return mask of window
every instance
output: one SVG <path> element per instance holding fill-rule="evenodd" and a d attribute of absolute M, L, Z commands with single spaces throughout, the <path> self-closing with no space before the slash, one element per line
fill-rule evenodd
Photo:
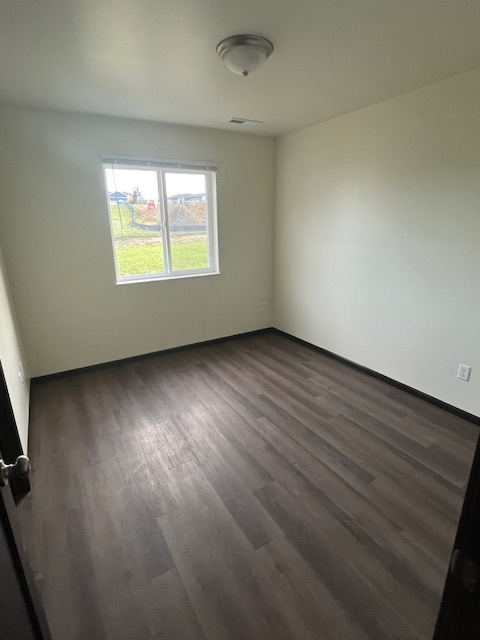
<path fill-rule="evenodd" d="M 103 158 L 104 169 L 117 279 L 118 283 L 161 279 L 218 273 L 218 254 L 216 220 L 215 166 L 204 164 L 143 160 L 127 160 Z"/>

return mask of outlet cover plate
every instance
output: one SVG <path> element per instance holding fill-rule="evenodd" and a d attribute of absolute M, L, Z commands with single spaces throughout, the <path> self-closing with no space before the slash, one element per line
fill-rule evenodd
<path fill-rule="evenodd" d="M 463 381 L 468 382 L 470 378 L 471 368 L 471 366 L 462 364 L 460 364 L 458 368 L 457 377 L 459 379 Z"/>

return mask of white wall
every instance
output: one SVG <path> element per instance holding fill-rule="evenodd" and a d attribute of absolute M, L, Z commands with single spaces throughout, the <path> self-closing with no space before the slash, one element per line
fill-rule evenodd
<path fill-rule="evenodd" d="M 18 376 L 20 361 L 23 365 L 25 374 L 28 375 L 26 364 L 18 332 L 17 324 L 12 304 L 2 252 L 0 247 L 0 358 L 8 389 L 23 449 L 27 453 L 28 439 L 29 397 L 29 384 L 28 377 L 23 385 Z"/>
<path fill-rule="evenodd" d="M 281 329 L 474 414 L 480 415 L 480 69 L 281 138 L 277 145 L 275 325 Z M 459 362 L 473 366 L 471 380 L 468 384 L 455 379 Z"/>
<path fill-rule="evenodd" d="M 271 326 L 272 256 L 273 249 L 272 226 L 274 190 L 274 140 L 219 131 L 97 116 L 4 107 L 0 111 L 0 136 L 3 159 L 0 174 L 3 209 L 0 227 L 17 312 L 32 376 L 42 375 Z M 214 161 L 220 166 L 217 178 L 220 267 L 222 275 L 116 286 L 101 160 L 102 154 Z"/>

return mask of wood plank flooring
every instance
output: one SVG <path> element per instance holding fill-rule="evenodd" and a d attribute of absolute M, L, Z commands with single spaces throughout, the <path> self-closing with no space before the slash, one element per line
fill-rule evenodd
<path fill-rule="evenodd" d="M 31 452 L 33 491 L 19 508 L 26 532 L 26 544 L 55 640 L 430 640 L 432 633 L 478 431 L 477 427 L 274 332 L 204 346 L 38 384 L 32 388 Z"/>

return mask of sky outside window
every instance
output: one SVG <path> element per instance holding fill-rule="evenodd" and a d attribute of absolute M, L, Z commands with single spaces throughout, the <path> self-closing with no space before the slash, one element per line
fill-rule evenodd
<path fill-rule="evenodd" d="M 138 187 L 143 197 L 147 199 L 157 199 L 158 195 L 157 174 L 155 170 L 147 170 L 113 169 L 106 167 L 105 171 L 108 191 L 112 192 L 116 191 L 132 193 L 134 188 Z M 199 174 L 173 173 L 168 173 L 167 197 L 182 193 L 189 193 L 196 194 L 205 192 L 205 180 L 204 175 Z"/>

